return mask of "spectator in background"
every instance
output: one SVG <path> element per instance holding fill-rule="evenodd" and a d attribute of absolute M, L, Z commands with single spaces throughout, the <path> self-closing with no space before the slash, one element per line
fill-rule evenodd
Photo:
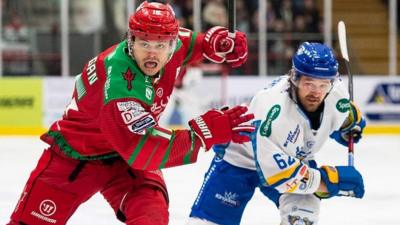
<path fill-rule="evenodd" d="M 185 27 L 189 29 L 193 29 L 194 27 L 193 9 L 193 0 L 178 0 L 179 2 L 179 6 L 180 4 L 182 8 L 182 15 L 184 19 L 184 25 L 186 25 Z"/>
<path fill-rule="evenodd" d="M 290 31 L 292 30 L 293 18 L 293 13 L 292 0 L 283 0 L 279 9 L 278 15 L 282 20 L 284 23 L 284 27 L 283 31 Z"/>
<path fill-rule="evenodd" d="M 186 27 L 186 21 L 184 17 L 183 18 L 182 5 L 180 4 L 176 0 L 172 0 L 170 1 L 169 2 L 169 3 L 173 9 L 175 13 L 175 16 L 178 20 L 181 27 Z"/>
<path fill-rule="evenodd" d="M 228 24 L 228 16 L 226 7 L 223 2 L 223 0 L 209 0 L 204 7 L 203 12 L 203 18 L 204 24 L 203 29 L 208 29 L 214 26 L 222 26 L 226 27 Z"/>
<path fill-rule="evenodd" d="M 320 14 L 319 11 L 316 6 L 314 0 L 304 0 L 304 11 L 306 27 L 306 31 L 312 33 L 318 33 L 322 31 Z"/>
<path fill-rule="evenodd" d="M 304 14 L 298 13 L 300 14 L 297 14 L 294 20 L 294 23 L 293 32 L 297 34 L 306 33 L 306 23 Z M 292 40 L 292 46 L 298 46 L 302 41 L 298 38 L 296 39 Z"/>
<path fill-rule="evenodd" d="M 278 19 L 275 23 L 275 31 L 277 35 L 277 37 L 273 44 L 270 49 L 271 59 L 272 65 L 270 73 L 275 74 L 280 74 L 284 73 L 284 70 L 290 67 L 290 60 L 294 52 L 294 50 L 290 45 L 292 40 L 290 36 L 290 33 L 283 32 L 285 28 L 285 24 L 283 20 L 282 19 Z"/>
<path fill-rule="evenodd" d="M 241 31 L 247 33 L 250 31 L 249 15 L 244 0 L 236 0 L 236 29 Z"/>
<path fill-rule="evenodd" d="M 14 13 L 11 16 L 9 23 L 7 23 L 4 27 L 4 39 L 5 41 L 14 42 L 24 42 L 28 40 L 28 29 L 24 23 L 23 23 L 21 18 L 18 14 Z"/>

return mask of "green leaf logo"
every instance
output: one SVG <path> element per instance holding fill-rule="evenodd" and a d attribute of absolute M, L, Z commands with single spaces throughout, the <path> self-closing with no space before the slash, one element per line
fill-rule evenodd
<path fill-rule="evenodd" d="M 267 115 L 265 121 L 261 124 L 260 131 L 260 135 L 263 136 L 268 137 L 271 135 L 272 129 L 272 122 L 279 116 L 281 109 L 280 105 L 274 105 L 270 110 Z"/>
<path fill-rule="evenodd" d="M 337 102 L 336 107 L 338 111 L 343 113 L 347 112 L 350 108 L 350 103 L 348 99 L 342 98 L 344 99 L 341 99 Z"/>

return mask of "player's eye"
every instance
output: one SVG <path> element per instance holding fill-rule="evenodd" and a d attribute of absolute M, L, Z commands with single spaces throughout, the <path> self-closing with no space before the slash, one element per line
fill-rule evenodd
<path fill-rule="evenodd" d="M 156 49 L 161 50 L 165 49 L 166 48 L 166 44 L 161 43 L 156 45 Z"/>

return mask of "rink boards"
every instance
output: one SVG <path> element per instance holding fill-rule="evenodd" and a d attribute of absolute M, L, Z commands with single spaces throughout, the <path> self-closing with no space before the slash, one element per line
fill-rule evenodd
<path fill-rule="evenodd" d="M 54 121 L 61 117 L 63 110 L 70 100 L 75 78 L 35 77 L 27 78 L 0 78 L 0 134 L 10 135 L 29 134 L 41 134 Z M 235 104 L 248 103 L 256 92 L 266 87 L 275 77 L 231 76 L 227 78 L 215 77 L 209 77 L 190 79 L 191 74 L 188 73 L 184 88 L 175 92 L 175 96 L 170 99 L 171 108 L 164 115 L 165 125 L 180 126 L 186 123 L 187 119 L 195 116 L 209 108 Z M 362 110 L 367 119 L 368 125 L 365 133 L 376 134 L 400 134 L 400 78 L 393 78 L 378 76 L 356 77 L 354 79 L 354 88 L 355 100 Z M 345 76 L 343 80 L 347 83 Z M 178 100 L 180 104 L 175 104 Z"/>

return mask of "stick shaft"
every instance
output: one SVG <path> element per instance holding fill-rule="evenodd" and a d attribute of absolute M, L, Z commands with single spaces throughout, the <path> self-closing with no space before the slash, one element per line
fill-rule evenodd
<path fill-rule="evenodd" d="M 338 25 L 338 29 L 339 43 L 342 55 L 344 59 L 345 65 L 348 75 L 348 82 L 349 100 L 353 102 L 354 98 L 353 92 L 354 94 L 353 85 L 353 76 L 351 72 L 347 44 L 346 29 L 344 21 L 340 21 Z M 353 134 L 350 130 L 348 144 L 348 165 L 350 166 L 354 166 L 354 143 Z"/>
<path fill-rule="evenodd" d="M 236 4 L 235 0 L 228 0 L 228 29 L 230 33 L 234 33 L 236 28 Z"/>

